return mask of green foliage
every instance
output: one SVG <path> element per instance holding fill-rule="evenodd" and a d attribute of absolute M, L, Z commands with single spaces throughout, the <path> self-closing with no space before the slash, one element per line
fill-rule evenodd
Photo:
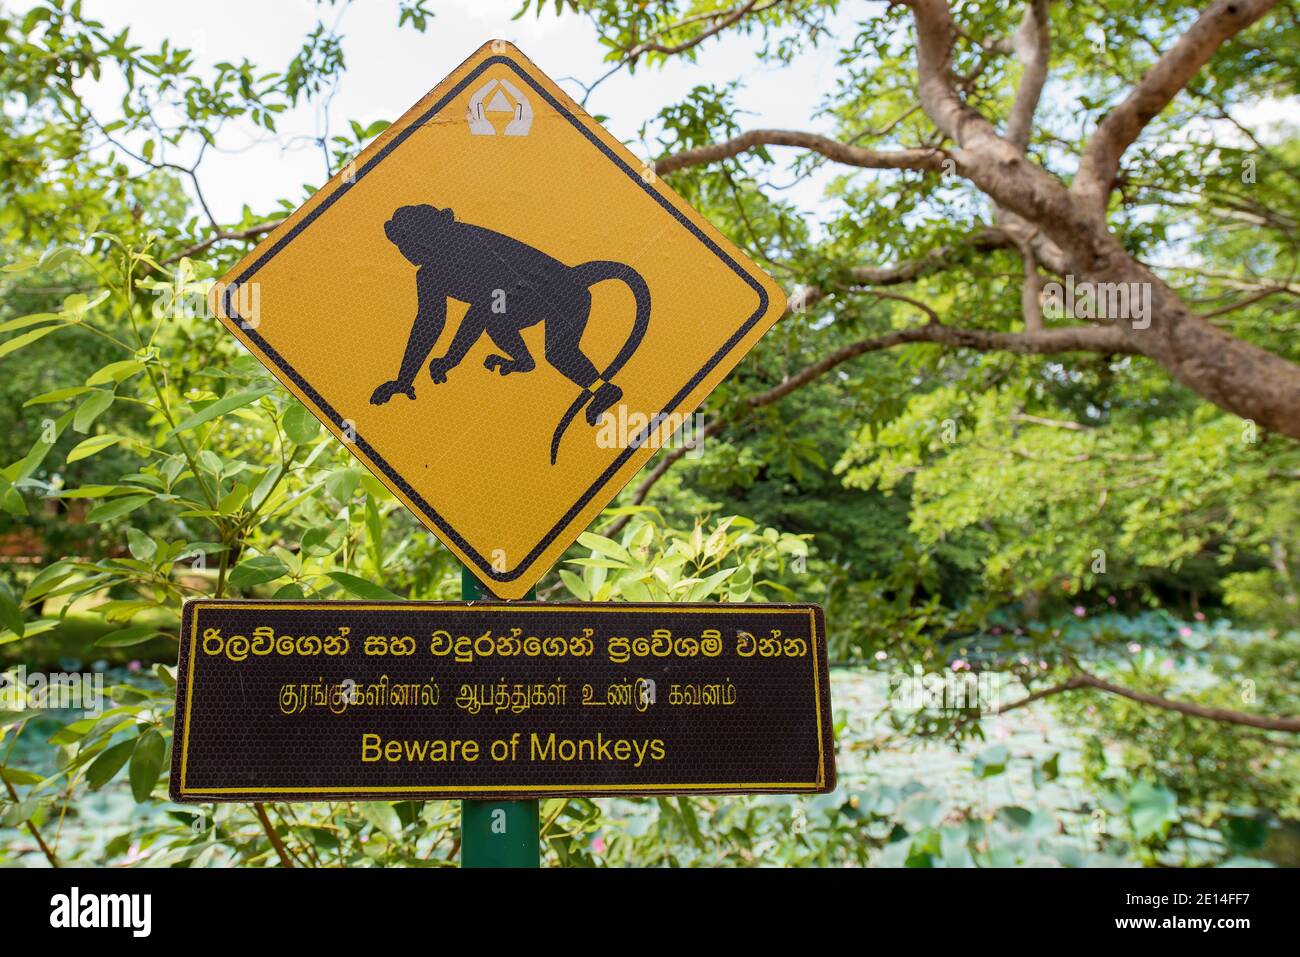
<path fill-rule="evenodd" d="M 1037 357 L 913 346 L 880 352 L 860 344 L 935 315 L 992 333 L 1019 331 L 1022 264 L 1015 249 L 974 250 L 962 240 L 994 222 L 986 198 L 953 175 L 853 170 L 832 180 L 814 216 L 787 200 L 784 185 L 816 174 L 825 160 L 767 148 L 672 174 L 672 186 L 789 288 L 817 287 L 822 298 L 786 316 L 708 401 L 707 415 L 725 426 L 653 486 L 645 505 L 625 493 L 541 584 L 541 597 L 604 601 L 823 601 L 836 677 L 838 790 L 823 796 L 542 802 L 547 864 L 1004 866 L 1216 863 L 1249 857 L 1294 863 L 1299 771 L 1291 741 L 1082 688 L 1000 717 L 977 708 L 900 707 L 890 693 L 902 678 L 972 673 L 1004 680 L 1007 696 L 1049 688 L 1083 665 L 1134 691 L 1259 714 L 1297 714 L 1300 538 L 1297 447 L 1200 402 L 1149 362 L 1129 356 Z M 341 36 L 321 20 L 279 69 L 231 58 L 204 72 L 173 42 L 150 49 L 88 17 L 78 0 L 48 0 L 21 14 L 0 11 L 0 443 L 0 542 L 21 559 L 0 572 L 0 661 L 50 668 L 91 667 L 110 676 L 110 708 L 92 717 L 20 707 L 0 710 L 0 861 L 35 861 L 26 823 L 50 835 L 64 861 L 121 865 L 453 866 L 458 808 L 450 802 L 174 807 L 162 796 L 171 745 L 176 623 L 186 596 L 456 598 L 456 561 L 209 317 L 202 303 L 212 281 L 298 200 L 217 223 L 205 204 L 198 169 L 223 128 L 275 134 L 281 113 L 306 102 L 323 107 L 347 67 Z M 1298 26 L 1283 11 L 1226 45 L 1128 155 L 1111 221 L 1126 246 L 1229 332 L 1293 358 L 1300 138 L 1292 125 L 1257 136 L 1242 117 L 1296 94 Z M 752 5 L 726 29 L 747 37 L 761 66 L 781 68 L 812 47 L 832 50 L 838 67 L 818 122 L 841 141 L 887 149 L 933 143 L 934 131 L 915 101 L 914 46 L 904 7 L 802 0 Z M 1137 19 L 1126 5 L 1090 0 L 1053 14 L 1053 85 L 1030 145 L 1031 160 L 1067 178 L 1088 131 L 1188 22 L 1186 4 L 1151 2 Z M 607 0 L 526 1 L 518 15 L 588 14 L 611 63 L 643 76 L 676 56 L 706 64 L 714 29 L 740 7 L 724 0 L 629 4 Z M 1002 122 L 1022 68 L 991 49 L 1017 29 L 1020 7 L 984 0 L 958 5 L 954 68 L 972 105 Z M 717 142 L 746 129 L 740 80 L 697 85 L 641 128 L 642 155 L 661 156 Z M 901 300 L 859 286 L 854 268 L 920 260 L 947 246 L 942 269 L 922 270 Z M 340 169 L 388 126 L 372 116 L 343 123 L 321 147 Z M 112 77 L 130 91 L 111 116 L 92 113 L 77 82 Z M 397 0 L 397 27 L 425 31 L 434 13 L 425 0 Z M 854 354 L 775 401 L 757 400 L 845 349 Z"/>

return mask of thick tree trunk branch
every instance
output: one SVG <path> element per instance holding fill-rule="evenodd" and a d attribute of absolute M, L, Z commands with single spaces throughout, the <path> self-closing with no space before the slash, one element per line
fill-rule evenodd
<path fill-rule="evenodd" d="M 1173 290 L 1129 254 L 1100 217 L 995 131 L 987 120 L 960 100 L 951 83 L 952 22 L 946 0 L 905 0 L 912 9 L 917 30 L 919 90 L 923 107 L 937 127 L 961 147 L 953 153 L 959 171 L 1000 205 L 1037 227 L 1063 251 L 1071 272 L 1092 283 L 1119 283 L 1150 296 L 1148 315 L 1127 317 L 1115 325 L 1134 350 L 1156 360 L 1184 385 L 1216 405 L 1269 429 L 1300 440 L 1300 366 L 1226 333 L 1194 315 Z M 1271 4 L 1270 0 L 1219 0 L 1196 22 L 1212 24 L 1199 30 L 1178 56 L 1161 57 L 1167 67 L 1154 69 L 1141 84 L 1173 97 L 1170 85 L 1181 76 L 1190 80 L 1189 63 L 1203 64 L 1223 40 L 1259 17 Z M 1117 108 L 1116 113 L 1146 116 L 1154 101 L 1135 92 L 1137 106 Z M 1104 134 L 1102 140 L 1124 147 L 1129 123 L 1121 119 L 1115 122 L 1116 133 Z"/>
<path fill-rule="evenodd" d="M 1102 216 L 1123 153 L 1152 119 L 1164 110 L 1224 42 L 1250 26 L 1276 5 L 1277 0 L 1216 0 L 1141 79 L 1127 97 L 1101 121 L 1085 151 L 1071 190 L 1094 215 Z"/>
<path fill-rule="evenodd" d="M 1142 315 L 1118 316 L 1098 334 L 1107 340 L 1107 351 L 1146 355 L 1162 365 L 1175 379 L 1205 399 L 1264 428 L 1300 439 L 1300 366 L 1219 329 L 1192 313 L 1181 297 L 1127 251 L 1100 214 L 1028 157 L 1020 145 L 998 134 L 990 122 L 963 101 L 952 80 L 953 23 L 946 0 L 903 0 L 912 10 L 916 30 L 919 100 L 928 117 L 957 148 L 883 151 L 864 149 L 814 134 L 776 130 L 753 130 L 726 142 L 700 147 L 666 157 L 656 168 L 663 173 L 732 156 L 760 145 L 786 145 L 810 149 L 838 162 L 859 167 L 937 169 L 950 157 L 960 172 L 998 205 L 1006 231 L 1025 230 L 1035 258 L 1054 272 L 1110 289 L 1123 287 L 1147 300 Z M 1075 188 L 1086 191 L 1089 177 L 1097 178 L 1140 131 L 1226 39 L 1263 15 L 1276 0 L 1216 0 L 1118 108 L 1101 123 Z M 1078 329 L 1039 330 L 1029 295 L 1032 285 L 1027 267 L 1024 301 L 1027 330 L 1007 347 L 1064 351 L 1051 337 L 1077 337 Z M 860 282 L 890 281 L 915 269 L 918 276 L 935 265 L 933 260 L 890 273 L 863 268 Z M 796 296 L 795 307 L 817 300 L 823 291 L 809 288 Z M 949 344 L 976 348 L 1005 348 L 983 343 L 978 336 Z M 1022 84 L 1024 109 L 1031 100 L 1031 85 Z M 944 334 L 953 339 L 973 334 L 956 329 Z M 1099 176 L 1108 191 L 1110 173 Z M 1011 132 L 1021 136 L 1019 121 Z"/>
<path fill-rule="evenodd" d="M 654 163 L 656 174 L 665 175 L 686 167 L 710 163 L 729 158 L 760 146 L 790 146 L 810 150 L 842 164 L 864 168 L 939 170 L 945 156 L 940 150 L 918 148 L 890 150 L 874 150 L 843 143 L 815 133 L 789 130 L 758 129 L 745 132 L 727 141 L 694 148 L 661 158 Z"/>
<path fill-rule="evenodd" d="M 1033 124 L 1033 119 L 1047 79 L 1051 48 L 1048 0 L 1028 0 L 1021 26 L 1014 41 L 1018 55 L 1024 65 L 1024 71 L 1008 120 L 1006 138 L 1022 152 L 1027 149 Z"/>

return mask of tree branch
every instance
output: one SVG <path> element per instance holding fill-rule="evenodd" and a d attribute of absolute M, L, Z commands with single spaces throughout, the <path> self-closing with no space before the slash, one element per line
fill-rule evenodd
<path fill-rule="evenodd" d="M 1162 112 L 1224 42 L 1256 22 L 1276 4 L 1278 0 L 1215 0 L 1142 78 L 1125 99 L 1104 117 L 1086 148 L 1071 190 L 1095 216 L 1103 213 L 1123 154 L 1151 120 Z"/>
<path fill-rule="evenodd" d="M 29 817 L 24 821 L 42 853 L 52 868 L 58 868 L 62 866 L 58 858 L 43 838 L 42 834 L 35 822 Z M 0 766 L 0 776 L 15 807 L 21 803 L 18 793 L 12 784 L 5 775 L 3 766 Z"/>
<path fill-rule="evenodd" d="M 893 150 L 873 150 L 840 142 L 815 133 L 791 130 L 757 129 L 745 132 L 723 142 L 704 145 L 660 158 L 654 165 L 656 174 L 665 175 L 687 167 L 706 164 L 729 158 L 760 146 L 787 146 L 803 148 L 820 154 L 836 162 L 861 168 L 939 170 L 945 157 L 941 149 L 913 148 Z"/>
<path fill-rule="evenodd" d="M 1051 47 L 1048 0 L 1028 0 L 1022 22 L 1014 41 L 1017 52 L 1025 68 L 1008 120 L 1006 138 L 1023 152 L 1027 149 L 1034 116 L 1047 78 Z"/>
<path fill-rule="evenodd" d="M 254 801 L 253 806 L 259 820 L 283 867 L 290 869 L 295 867 L 294 862 L 289 855 L 283 842 L 271 822 L 262 803 Z"/>
<path fill-rule="evenodd" d="M 1184 714 L 1193 717 L 1273 731 L 1300 733 L 1300 717 L 1286 716 L 1275 717 L 1255 714 L 1175 700 L 1121 686 L 1097 677 L 1085 671 L 1080 671 L 1065 682 L 1040 690 L 991 712 L 997 716 L 1053 695 L 1086 687 L 1123 697 L 1147 705 Z"/>
<path fill-rule="evenodd" d="M 714 11 L 706 16 L 690 17 L 653 35 L 659 36 L 702 19 L 713 19 L 713 23 L 694 37 L 676 44 L 663 44 L 653 40 L 644 41 L 627 50 L 624 57 L 624 62 L 630 62 L 649 52 L 656 52 L 669 55 L 685 52 L 736 23 L 751 12 L 762 12 L 787 0 L 773 0 L 756 9 L 758 0 L 750 0 L 729 11 L 725 10 Z"/>
<path fill-rule="evenodd" d="M 943 325 L 933 320 L 925 324 L 899 329 L 855 342 L 836 350 L 773 387 L 744 400 L 743 409 L 752 410 L 772 404 L 854 358 L 906 344 L 932 343 L 984 351 L 1007 351 L 1025 354 L 1051 354 L 1080 351 L 1108 354 L 1138 354 L 1115 326 L 1088 326 L 1045 329 L 1033 332 L 1008 333 Z M 653 487 L 690 449 L 679 447 L 666 451 L 655 467 L 637 487 L 631 504 L 642 505 Z M 718 416 L 700 432 L 697 443 L 717 434 L 737 417 Z M 631 515 L 622 515 L 602 533 L 612 537 L 627 525 Z M 930 308 L 914 300 L 888 293 L 878 293 L 882 297 L 901 300 L 934 315 Z"/>
<path fill-rule="evenodd" d="M 205 251 L 218 242 L 254 239 L 272 231 L 285 221 L 281 219 L 260 224 L 240 230 L 218 233 L 201 241 L 162 261 L 164 265 L 171 265 L 183 258 L 188 258 Z"/>
<path fill-rule="evenodd" d="M 867 266 L 851 267 L 849 275 L 855 283 L 866 285 L 897 285 L 915 280 L 958 264 L 957 257 L 965 250 L 984 252 L 1013 247 L 1014 241 L 1005 231 L 994 227 L 985 227 L 972 232 L 957 243 L 937 246 L 915 259 L 890 266 L 877 267 Z"/>

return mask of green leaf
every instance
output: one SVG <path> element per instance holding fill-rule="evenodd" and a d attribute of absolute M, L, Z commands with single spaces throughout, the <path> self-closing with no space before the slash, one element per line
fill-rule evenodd
<path fill-rule="evenodd" d="M 242 589 L 272 581 L 283 576 L 288 572 L 288 568 L 280 559 L 273 556 L 259 556 L 243 561 L 232 570 L 229 576 L 229 583 L 231 587 Z"/>
<path fill-rule="evenodd" d="M 18 603 L 7 582 L 0 580 L 0 623 L 21 638 L 24 634 L 25 628 L 25 619 Z"/>
<path fill-rule="evenodd" d="M 356 467 L 345 467 L 335 471 L 326 478 L 324 485 L 325 491 L 340 503 L 345 503 L 351 500 L 360 481 L 362 470 Z"/>
<path fill-rule="evenodd" d="M 265 384 L 216 399 L 183 420 L 168 433 L 168 437 L 193 428 L 247 405 L 274 391 L 274 384 Z"/>
<path fill-rule="evenodd" d="M 8 332 L 45 322 L 60 320 L 58 314 L 52 313 L 39 313 L 8 320 L 0 324 L 0 332 Z"/>
<path fill-rule="evenodd" d="M 120 442 L 126 441 L 127 437 L 111 433 L 93 436 L 82 441 L 69 452 L 65 461 L 70 464 L 89 457 Z"/>
<path fill-rule="evenodd" d="M 97 523 L 109 521 L 127 514 L 143 506 L 153 500 L 153 495 L 133 495 L 114 499 L 96 506 L 87 516 L 88 521 Z"/>
<path fill-rule="evenodd" d="M 76 386 L 56 390 L 36 396 L 24 402 L 24 408 L 39 404 L 44 404 L 62 401 L 92 391 L 88 386 Z"/>
<path fill-rule="evenodd" d="M 1016 806 L 1004 806 L 998 809 L 997 816 L 1013 829 L 1022 830 L 1028 827 L 1033 818 L 1033 813 L 1024 807 Z"/>
<path fill-rule="evenodd" d="M 933 827 L 939 820 L 941 816 L 942 806 L 938 800 L 927 795 L 921 794 L 913 797 L 906 801 L 899 809 L 900 816 L 910 826 L 916 829 Z"/>
<path fill-rule="evenodd" d="M 73 419 L 73 429 L 79 432 L 86 433 L 97 417 L 109 408 L 115 400 L 116 396 L 112 391 L 104 390 L 95 390 L 79 403 Z"/>
<path fill-rule="evenodd" d="M 366 802 L 359 805 L 362 816 L 379 830 L 393 837 L 399 835 L 402 829 L 402 824 L 392 805 L 384 802 Z"/>
<path fill-rule="evenodd" d="M 701 850 L 705 849 L 706 844 L 700 829 L 697 817 L 694 808 L 689 799 L 684 796 L 679 796 L 677 800 L 682 820 L 689 836 L 693 843 Z"/>
<path fill-rule="evenodd" d="M 52 498 L 67 499 L 102 498 L 123 494 L 139 493 L 143 491 L 139 486 L 89 485 L 71 489 L 62 490 L 51 496 Z"/>
<path fill-rule="evenodd" d="M 112 363 L 101 368 L 91 375 L 85 382 L 86 386 L 98 386 L 111 382 L 118 383 L 144 370 L 145 366 L 140 360 L 128 359 Z"/>
<path fill-rule="evenodd" d="M 147 562 L 152 561 L 157 552 L 158 543 L 155 539 L 132 527 L 126 530 L 128 542 L 128 547 L 133 557 L 141 561 Z"/>
<path fill-rule="evenodd" d="M 86 772 L 86 778 L 92 790 L 98 790 L 115 777 L 131 756 L 136 746 L 136 738 L 119 743 L 105 750 L 91 763 Z"/>
<path fill-rule="evenodd" d="M 42 338 L 46 335 L 63 327 L 66 323 L 48 326 L 33 330 L 0 343 L 0 358 L 22 348 Z"/>
<path fill-rule="evenodd" d="M 977 777 L 982 779 L 996 776 L 1005 772 L 1010 755 L 1009 749 L 1003 745 L 994 745 L 975 758 L 973 764 L 973 770 Z"/>
<path fill-rule="evenodd" d="M 1163 785 L 1144 781 L 1140 781 L 1131 788 L 1127 797 L 1126 808 L 1136 835 L 1140 838 L 1147 838 L 1164 832 L 1170 824 L 1178 820 L 1176 795 Z"/>
<path fill-rule="evenodd" d="M 147 642 L 159 634 L 159 629 L 152 625 L 140 625 L 114 631 L 104 635 L 95 641 L 95 647 L 114 648 L 128 647 Z"/>
<path fill-rule="evenodd" d="M 288 438 L 297 445 L 305 444 L 311 441 L 319 434 L 321 427 L 320 421 L 301 403 L 295 403 L 286 410 L 283 417 L 283 427 Z"/>
<path fill-rule="evenodd" d="M 238 511 L 249 498 L 249 488 L 240 482 L 225 496 L 221 499 L 218 505 L 218 512 L 222 515 L 231 515 Z"/>
<path fill-rule="evenodd" d="M 75 569 L 70 562 L 59 561 L 48 566 L 39 573 L 35 577 L 28 586 L 24 598 L 29 602 L 39 598 L 62 581 L 74 573 Z"/>
<path fill-rule="evenodd" d="M 717 588 L 737 571 L 737 567 L 731 567 L 718 572 L 692 585 L 683 600 L 687 602 L 698 602 L 703 600 L 714 592 Z"/>
<path fill-rule="evenodd" d="M 197 463 L 202 470 L 214 476 L 218 477 L 223 473 L 224 465 L 219 455 L 209 450 L 203 450 L 197 457 Z"/>
<path fill-rule="evenodd" d="M 582 579 L 574 573 L 566 569 L 561 569 L 559 572 L 561 579 L 569 590 L 573 594 L 582 601 L 591 601 L 591 595 Z"/>
<path fill-rule="evenodd" d="M 131 755 L 129 776 L 133 795 L 137 803 L 144 803 L 148 800 L 161 772 L 166 748 L 165 740 L 157 730 L 150 728 L 136 738 Z"/>
<path fill-rule="evenodd" d="M 13 784 L 20 785 L 31 785 L 38 784 L 45 779 L 39 775 L 19 768 L 9 767 L 3 767 L 3 774 L 6 780 Z"/>
<path fill-rule="evenodd" d="M 580 544 L 594 551 L 624 563 L 632 563 L 632 558 L 624 547 L 611 539 L 589 532 L 583 532 L 578 539 Z"/>
<path fill-rule="evenodd" d="M 340 571 L 328 572 L 328 576 L 350 593 L 360 598 L 372 600 L 403 600 L 400 596 L 380 586 L 354 575 Z"/>
<path fill-rule="evenodd" d="M 302 553 L 314 556 L 323 556 L 337 551 L 341 543 L 341 538 L 337 533 L 337 529 L 327 525 L 316 525 L 304 532 L 301 539 L 300 548 Z"/>

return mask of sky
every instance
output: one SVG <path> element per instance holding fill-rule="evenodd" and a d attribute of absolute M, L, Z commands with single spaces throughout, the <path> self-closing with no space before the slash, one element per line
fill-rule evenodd
<path fill-rule="evenodd" d="M 434 14 L 425 33 L 397 26 L 398 0 L 356 0 L 337 21 L 348 66 L 327 111 L 330 133 L 344 131 L 352 119 L 365 126 L 378 119 L 395 120 L 484 42 L 498 37 L 512 42 L 579 100 L 586 84 L 608 71 L 604 50 L 589 19 L 570 13 L 557 17 L 549 0 L 540 19 L 532 11 L 514 21 L 521 0 L 426 0 Z M 830 21 L 831 37 L 787 67 L 762 65 L 754 56 L 759 40 L 729 31 L 704 43 L 696 65 L 675 57 L 664 68 L 617 73 L 598 87 L 586 104 L 589 113 L 608 117 L 605 125 L 639 155 L 649 157 L 658 151 L 637 139 L 638 129 L 663 107 L 681 101 L 694 85 L 742 81 L 736 99 L 743 128 L 781 127 L 832 133 L 830 121 L 816 115 L 820 102 L 834 90 L 837 50 L 856 36 L 856 21 L 871 16 L 879 4 L 849 3 Z M 283 69 L 319 18 L 333 25 L 342 7 L 299 0 L 84 0 L 84 10 L 114 32 L 129 25 L 134 42 L 154 50 L 163 39 L 193 50 L 200 71 L 219 61 L 246 57 L 267 71 Z M 219 222 L 238 222 L 245 204 L 258 214 L 277 213 L 280 198 L 298 202 L 328 179 L 323 154 L 316 142 L 325 121 L 319 105 L 304 105 L 280 116 L 276 135 L 248 123 L 223 127 L 217 149 L 205 157 L 200 172 L 205 197 Z M 825 187 L 844 169 L 827 164 L 780 195 L 806 212 L 815 235 Z M 124 86 L 119 77 L 83 81 L 79 90 L 102 122 L 116 118 Z M 1238 113 L 1241 120 L 1267 127 L 1295 114 L 1297 100 L 1260 102 Z M 167 153 L 166 159 L 189 166 L 197 145 Z M 1045 112 L 1054 97 L 1069 96 L 1058 76 L 1049 87 Z M 773 183 L 785 185 L 795 179 L 778 166 L 770 176 Z M 0 0 L 4 7 L 20 11 L 33 5 L 32 0 Z M 793 162 L 797 151 L 777 149 L 778 161 Z"/>
<path fill-rule="evenodd" d="M 348 68 L 329 108 L 330 133 L 346 130 L 349 121 L 394 120 L 483 43 L 498 37 L 512 42 L 579 100 L 584 91 L 570 76 L 589 84 L 609 69 L 591 22 L 570 13 L 557 17 L 550 3 L 540 19 L 531 12 L 513 21 L 520 0 L 430 0 L 426 6 L 436 13 L 423 34 L 407 26 L 397 30 L 398 0 L 358 0 L 343 12 L 339 27 Z M 599 86 L 585 105 L 591 114 L 608 116 L 607 127 L 641 156 L 651 152 L 637 141 L 637 130 L 663 107 L 681 100 L 693 86 L 742 79 L 744 86 L 737 99 L 747 127 L 786 127 L 829 133 L 830 124 L 814 115 L 821 99 L 833 89 L 838 38 L 803 56 L 788 68 L 766 67 L 754 58 L 757 39 L 728 35 L 708 42 L 697 65 L 676 61 L 662 69 L 617 74 Z M 130 25 L 132 41 L 152 50 L 166 37 L 175 45 L 192 48 L 200 70 L 222 60 L 246 57 L 269 72 L 287 65 L 319 18 L 332 25 L 340 11 L 308 0 L 84 0 L 84 13 L 102 21 L 111 33 Z M 304 183 L 317 188 L 327 180 L 324 156 L 314 141 L 323 123 L 319 108 L 304 107 L 281 115 L 276 136 L 250 125 L 224 127 L 216 150 L 205 157 L 199 171 L 205 196 L 220 222 L 237 221 L 245 203 L 257 213 L 269 213 L 280 198 L 302 201 Z M 84 82 L 80 91 L 102 122 L 115 118 L 124 86 L 118 79 Z M 804 209 L 815 207 L 834 170 L 826 169 L 783 194 Z M 839 16 L 835 37 L 853 37 L 853 18 Z M 166 154 L 169 160 L 189 166 L 194 147 Z M 21 11 L 32 3 L 10 1 L 4 6 Z M 788 182 L 778 171 L 773 181 Z"/>

